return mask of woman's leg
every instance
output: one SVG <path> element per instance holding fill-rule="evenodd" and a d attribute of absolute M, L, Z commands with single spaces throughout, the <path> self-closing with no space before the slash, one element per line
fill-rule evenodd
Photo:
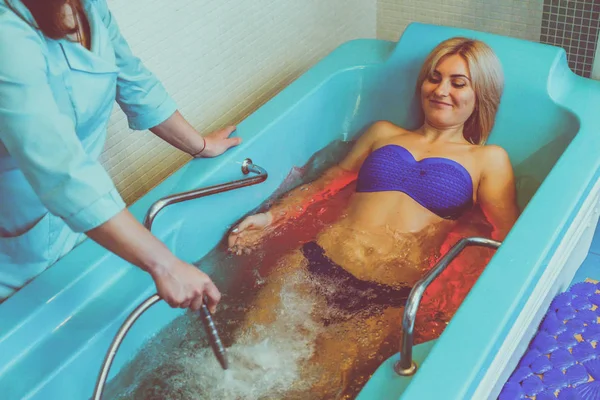
<path fill-rule="evenodd" d="M 399 350 L 401 323 L 403 308 L 388 308 L 368 316 L 356 315 L 347 320 L 324 326 L 321 317 L 330 313 L 324 298 L 316 294 L 305 267 L 307 262 L 301 251 L 295 251 L 281 258 L 266 280 L 249 307 L 235 340 L 239 344 L 248 344 L 269 340 L 283 352 L 291 351 L 288 346 L 301 346 L 303 355 L 297 358 L 299 378 L 286 395 L 287 399 L 336 399 L 353 398 L 381 363 Z M 341 286 L 336 290 L 345 290 Z"/>
<path fill-rule="evenodd" d="M 304 368 L 314 353 L 318 336 L 323 330 L 322 325 L 313 318 L 315 310 L 318 306 L 318 298 L 312 293 L 305 267 L 306 260 L 300 251 L 294 251 L 281 258 L 270 274 L 265 279 L 265 283 L 258 292 L 246 312 L 242 323 L 236 331 L 233 344 L 228 350 L 237 364 L 256 371 L 263 371 L 265 378 L 272 375 L 275 381 L 286 381 L 279 387 L 282 392 L 270 393 L 274 398 L 299 399 L 307 399 L 306 394 L 310 389 L 313 380 Z M 249 384 L 262 386 L 264 382 L 249 382 Z"/>
<path fill-rule="evenodd" d="M 317 339 L 315 351 L 306 368 L 319 370 L 320 375 L 310 391 L 310 398 L 319 399 L 347 399 L 354 398 L 380 364 L 393 354 L 399 351 L 401 326 L 401 316 L 404 308 L 388 308 L 379 313 L 366 318 L 358 316 L 344 322 L 329 326 Z"/>
<path fill-rule="evenodd" d="M 265 279 L 265 284 L 259 290 L 248 309 L 245 315 L 244 321 L 240 328 L 241 331 L 247 331 L 257 325 L 268 325 L 274 323 L 279 315 L 285 312 L 286 304 L 282 301 L 285 300 L 286 290 L 293 291 L 303 291 L 303 282 L 301 282 L 302 273 L 300 271 L 306 264 L 304 257 L 300 251 L 296 250 L 284 256 L 278 261 L 276 266 Z"/>

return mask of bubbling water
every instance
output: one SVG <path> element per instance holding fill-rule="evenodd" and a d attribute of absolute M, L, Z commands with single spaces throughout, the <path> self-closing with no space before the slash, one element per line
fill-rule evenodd
<path fill-rule="evenodd" d="M 312 302 L 298 295 L 296 291 L 284 286 L 280 298 L 281 302 L 276 314 L 285 315 L 285 318 L 278 318 L 271 324 L 253 326 L 251 330 L 242 332 L 234 344 L 227 348 L 232 367 L 226 371 L 220 369 L 210 350 L 205 348 L 186 359 L 186 374 L 193 374 L 195 387 L 190 398 L 198 398 L 198 394 L 207 399 L 244 399 L 283 398 L 292 386 L 296 390 L 307 390 L 312 382 L 304 375 L 301 379 L 301 366 L 313 355 L 315 340 L 321 328 L 310 318 L 313 307 Z M 293 280 L 285 285 L 293 286 Z"/>
<path fill-rule="evenodd" d="M 239 331 L 235 341 L 226 348 L 230 363 L 229 370 L 222 370 L 210 348 L 206 347 L 205 341 L 183 340 L 177 347 L 168 349 L 169 354 L 162 354 L 160 362 L 152 371 L 116 397 L 117 399 L 172 400 L 215 399 L 231 400 L 242 399 L 254 400 L 280 398 L 285 398 L 288 391 L 303 392 L 309 390 L 317 375 L 306 374 L 302 367 L 314 355 L 316 338 L 321 332 L 323 328 L 311 319 L 314 303 L 311 299 L 301 295 L 294 287 L 305 278 L 298 273 L 286 282 L 282 288 L 277 309 L 273 310 L 278 317 L 268 325 L 252 325 L 250 329 Z"/>

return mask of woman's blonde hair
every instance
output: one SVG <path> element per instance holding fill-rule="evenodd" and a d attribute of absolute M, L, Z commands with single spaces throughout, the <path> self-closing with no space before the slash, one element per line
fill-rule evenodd
<path fill-rule="evenodd" d="M 457 54 L 461 56 L 467 63 L 471 77 L 471 81 L 476 97 L 475 107 L 472 114 L 465 123 L 463 133 L 465 139 L 474 144 L 482 145 L 486 142 L 493 127 L 504 85 L 503 71 L 499 60 L 491 48 L 482 41 L 460 37 L 456 37 L 441 42 L 427 57 L 419 73 L 417 84 L 417 92 L 420 93 L 423 82 L 432 74 L 437 66 L 444 57 Z"/>

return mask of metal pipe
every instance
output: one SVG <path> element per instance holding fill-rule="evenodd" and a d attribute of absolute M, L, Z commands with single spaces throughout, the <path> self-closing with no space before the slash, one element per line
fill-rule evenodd
<path fill-rule="evenodd" d="M 153 204 L 148 211 L 144 219 L 144 226 L 151 231 L 152 224 L 157 214 L 168 205 L 211 195 L 261 183 L 267 179 L 268 175 L 264 169 L 252 163 L 252 159 L 246 158 L 242 164 L 242 172 L 246 175 L 251 172 L 257 175 L 226 183 L 210 186 L 164 197 Z M 141 303 L 128 317 L 122 325 L 113 340 L 106 355 L 98 377 L 93 396 L 93 400 L 101 400 L 108 374 L 117 351 L 127 333 L 138 318 L 147 310 L 162 299 L 155 293 Z M 200 312 L 200 316 L 214 353 L 223 369 L 228 369 L 228 362 L 225 349 L 220 339 L 216 326 L 208 309 L 203 302 Z"/>
<path fill-rule="evenodd" d="M 243 161 L 241 168 L 243 173 L 246 175 L 251 172 L 256 175 L 226 183 L 210 186 L 189 191 L 163 197 L 157 201 L 151 206 L 144 219 L 144 225 L 150 230 L 155 218 L 160 211 L 169 205 L 181 202 L 224 192 L 260 183 L 266 180 L 268 176 L 267 172 L 262 168 L 252 163 L 251 159 L 248 158 Z"/>
<path fill-rule="evenodd" d="M 120 328 L 114 338 L 105 357 L 100 374 L 98 377 L 93 396 L 93 400 L 101 400 L 106 380 L 107 380 L 109 371 L 115 356 L 124 338 L 134 323 L 144 312 L 161 299 L 157 294 L 155 294 L 144 301 L 130 314 Z"/>
<path fill-rule="evenodd" d="M 416 372 L 417 366 L 412 357 L 414 327 L 417 311 L 424 293 L 427 288 L 446 268 L 459 253 L 465 248 L 473 245 L 496 249 L 502 244 L 500 242 L 490 239 L 479 237 L 470 237 L 462 239 L 451 248 L 422 279 L 417 282 L 411 291 L 405 307 L 402 324 L 403 330 L 401 343 L 400 360 L 394 364 L 394 369 L 397 374 L 403 376 L 411 376 Z"/>

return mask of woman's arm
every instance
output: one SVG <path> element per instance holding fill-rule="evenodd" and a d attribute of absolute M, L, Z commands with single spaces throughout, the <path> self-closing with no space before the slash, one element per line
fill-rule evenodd
<path fill-rule="evenodd" d="M 266 213 L 269 219 L 269 225 L 281 225 L 298 218 L 307 210 L 309 206 L 327 199 L 333 196 L 356 179 L 356 173 L 344 169 L 339 166 L 333 166 L 326 171 L 317 180 L 297 187 L 290 191 L 282 198 L 275 202 L 271 208 Z"/>
<path fill-rule="evenodd" d="M 364 161 L 370 153 L 376 141 L 399 133 L 398 127 L 386 121 L 379 121 L 370 126 L 368 130 L 362 134 L 346 157 L 337 165 L 327 170 L 323 175 L 313 182 L 297 187 L 275 203 L 267 212 L 249 216 L 244 219 L 231 232 L 228 238 L 228 246 L 231 251 L 240 254 L 257 245 L 267 233 L 301 216 L 309 207 L 334 195 L 355 180 Z"/>
<path fill-rule="evenodd" d="M 378 121 L 369 127 L 360 137 L 345 158 L 337 165 L 327 170 L 323 175 L 313 182 L 299 186 L 291 191 L 284 197 L 275 203 L 268 212 L 271 223 L 282 224 L 303 214 L 309 206 L 332 197 L 349 184 L 355 180 L 364 161 L 372 150 L 373 144 L 384 136 L 396 131 L 397 127 L 386 121 Z"/>
<path fill-rule="evenodd" d="M 231 147 L 241 143 L 241 138 L 237 137 L 229 137 L 235 130 L 236 126 L 230 126 L 213 132 L 203 137 L 185 119 L 177 110 L 176 112 L 163 122 L 156 126 L 150 129 L 150 131 L 178 149 L 187 153 L 195 157 L 213 157 L 221 154 Z"/>
<path fill-rule="evenodd" d="M 213 314 L 221 296 L 217 288 L 207 275 L 195 267 L 180 260 L 172 254 L 166 246 L 137 221 L 129 211 L 125 209 L 105 223 L 86 232 L 87 236 L 118 256 L 149 273 L 155 282 L 158 293 L 167 303 L 173 307 L 191 308 L 198 311 L 201 306 L 204 295 L 208 298 L 207 306 Z"/>
<path fill-rule="evenodd" d="M 496 240 L 503 241 L 519 216 L 519 212 L 516 201 L 516 190 L 513 170 L 508 155 L 505 150 L 497 146 L 486 146 L 482 155 L 484 165 L 478 191 L 478 201 L 483 212 L 488 220 L 493 225 L 492 237 Z"/>
<path fill-rule="evenodd" d="M 309 206 L 332 196 L 355 179 L 356 174 L 350 171 L 345 170 L 339 166 L 335 166 L 326 171 L 321 177 L 309 184 L 302 185 L 292 190 L 274 205 L 267 212 L 251 215 L 243 219 L 231 232 L 228 238 L 228 244 L 229 250 L 237 254 L 248 251 L 260 243 L 268 233 L 287 223 L 298 218 L 306 211 Z"/>

